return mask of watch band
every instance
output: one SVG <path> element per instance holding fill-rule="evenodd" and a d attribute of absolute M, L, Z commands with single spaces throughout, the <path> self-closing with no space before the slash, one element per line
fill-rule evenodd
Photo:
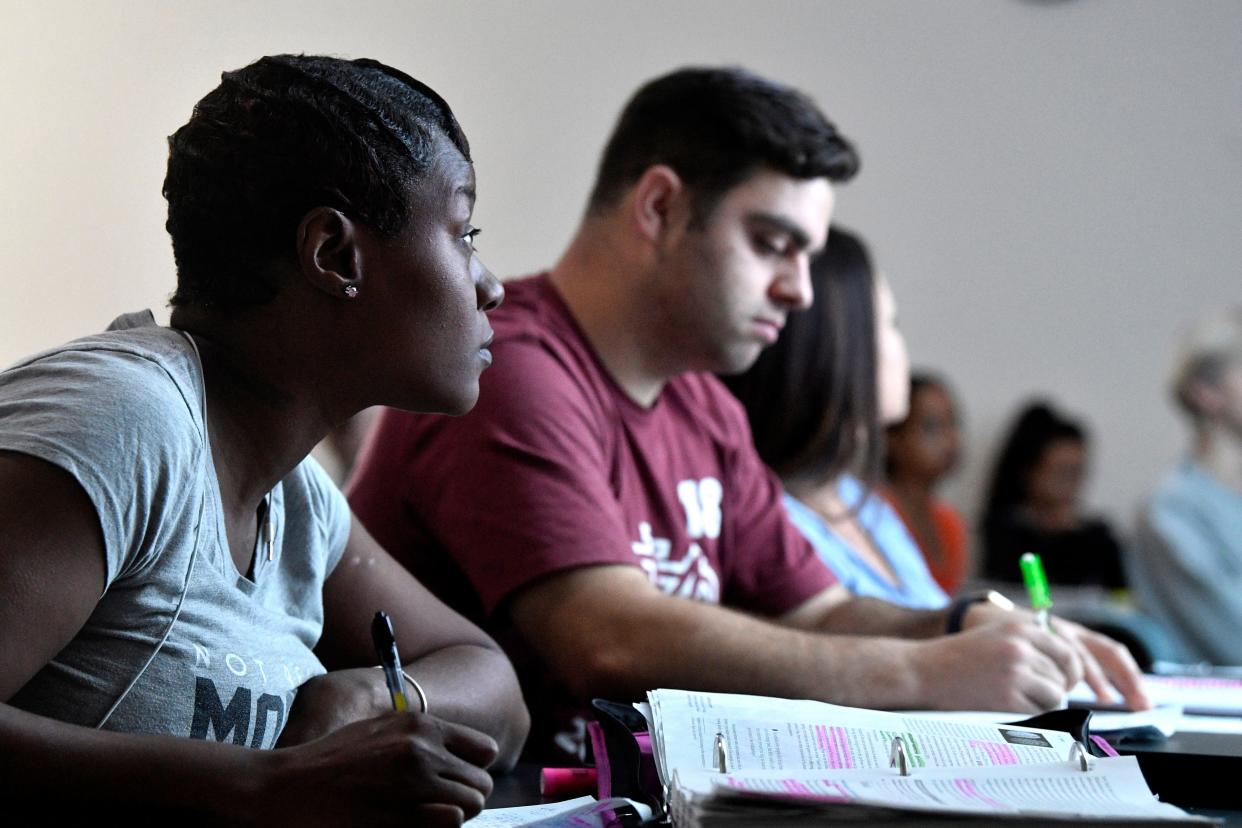
<path fill-rule="evenodd" d="M 945 634 L 955 634 L 961 632 L 966 613 L 973 605 L 986 602 L 1008 611 L 1014 608 L 1013 602 L 995 590 L 988 590 L 965 594 L 954 600 L 951 604 L 946 617 Z"/>

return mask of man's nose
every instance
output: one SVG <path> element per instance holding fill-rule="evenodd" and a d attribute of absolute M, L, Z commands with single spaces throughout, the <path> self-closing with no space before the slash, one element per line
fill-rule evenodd
<path fill-rule="evenodd" d="M 799 310 L 809 308 L 813 300 L 813 288 L 810 276 L 810 256 L 801 252 L 784 265 L 773 286 L 773 298 L 788 309 Z"/>

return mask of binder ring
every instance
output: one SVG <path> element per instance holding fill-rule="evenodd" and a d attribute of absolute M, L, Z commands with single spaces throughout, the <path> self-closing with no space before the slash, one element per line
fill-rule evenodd
<path fill-rule="evenodd" d="M 713 757 L 717 772 L 722 773 L 728 773 L 728 750 L 727 741 L 723 733 L 718 732 L 715 736 L 713 750 L 714 755 Z"/>
<path fill-rule="evenodd" d="M 1089 772 L 1093 767 L 1089 752 L 1081 742 L 1076 741 L 1071 744 L 1069 752 L 1069 761 L 1073 763 L 1077 762 L 1079 769 L 1083 772 Z"/>
<path fill-rule="evenodd" d="M 889 767 L 897 766 L 900 776 L 909 776 L 910 772 L 904 740 L 899 736 L 893 738 L 890 749 L 890 758 Z"/>

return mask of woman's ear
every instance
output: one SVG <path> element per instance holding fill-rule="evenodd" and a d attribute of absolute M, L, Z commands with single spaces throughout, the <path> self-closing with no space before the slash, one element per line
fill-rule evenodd
<path fill-rule="evenodd" d="M 671 168 L 665 165 L 659 164 L 650 167 L 642 174 L 631 190 L 628 201 L 633 225 L 641 237 L 653 244 L 660 244 L 672 228 L 688 220 L 688 192 L 680 176 Z"/>
<path fill-rule="evenodd" d="M 362 284 L 364 259 L 360 244 L 360 226 L 341 211 L 327 207 L 316 207 L 305 214 L 299 225 L 297 233 L 297 253 L 299 268 L 303 276 L 317 289 L 336 297 L 353 298 L 357 296 Z"/>

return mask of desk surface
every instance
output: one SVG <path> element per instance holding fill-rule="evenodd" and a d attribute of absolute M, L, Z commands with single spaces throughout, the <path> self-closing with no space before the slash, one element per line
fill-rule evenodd
<path fill-rule="evenodd" d="M 493 791 L 486 801 L 486 808 L 500 808 L 539 804 L 542 800 L 540 794 L 540 765 L 528 763 L 519 763 L 512 771 L 506 774 L 493 777 L 494 783 Z"/>

